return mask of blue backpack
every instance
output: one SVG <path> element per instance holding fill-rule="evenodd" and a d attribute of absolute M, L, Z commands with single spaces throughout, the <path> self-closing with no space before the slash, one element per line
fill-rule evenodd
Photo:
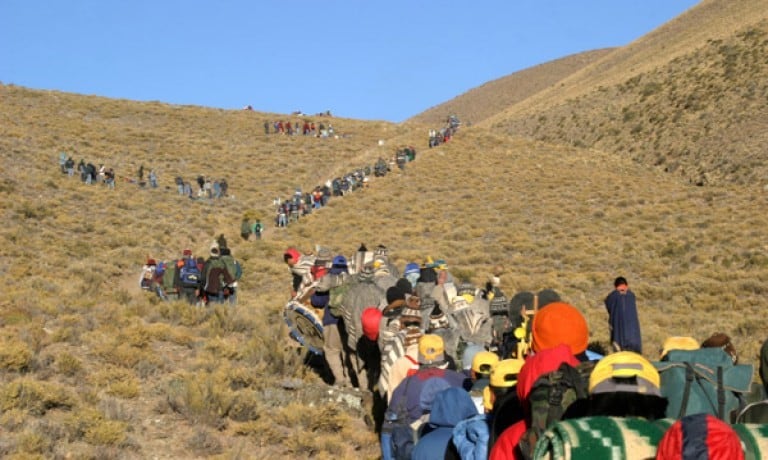
<path fill-rule="evenodd" d="M 182 287 L 189 288 L 198 288 L 202 279 L 202 274 L 195 259 L 191 258 L 187 258 L 184 262 L 184 265 L 181 267 L 179 277 Z"/>

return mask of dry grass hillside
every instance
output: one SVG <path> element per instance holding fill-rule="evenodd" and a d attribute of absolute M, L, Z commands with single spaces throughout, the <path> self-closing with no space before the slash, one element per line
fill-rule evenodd
<path fill-rule="evenodd" d="M 487 125 L 511 134 L 532 137 L 541 140 L 603 150 L 673 173 L 689 183 L 701 185 L 725 182 L 763 186 L 768 185 L 768 169 L 764 151 L 768 138 L 764 127 L 768 121 L 766 106 L 768 99 L 768 4 L 764 2 L 741 0 L 737 1 L 707 1 L 636 42 L 612 52 L 597 62 L 568 77 L 559 84 L 540 92 L 486 121 Z"/>
<path fill-rule="evenodd" d="M 610 53 L 612 49 L 608 48 L 599 50 L 589 51 L 569 56 L 538 65 L 489 82 L 468 91 L 444 103 L 429 109 L 410 119 L 409 121 L 436 124 L 444 123 L 449 114 L 460 114 L 461 120 L 466 124 L 478 123 L 528 98 Z"/>
<path fill-rule="evenodd" d="M 646 357 L 654 358 L 665 336 L 690 335 L 702 340 L 717 330 L 730 334 L 743 362 L 754 362 L 768 326 L 763 304 L 768 287 L 768 254 L 764 236 L 766 196 L 731 179 L 693 188 L 659 169 L 614 153 L 555 138 L 545 142 L 521 137 L 512 111 L 486 124 L 463 127 L 449 144 L 427 150 L 424 123 L 395 124 L 331 118 L 339 139 L 264 135 L 263 123 L 286 115 L 116 100 L 0 85 L 0 212 L 5 223 L 1 231 L 0 276 L 5 288 L 0 303 L 0 457 L 15 459 L 55 458 L 142 459 L 378 458 L 378 446 L 357 405 L 360 395 L 332 391 L 305 361 L 306 354 L 289 339 L 280 314 L 288 296 L 290 275 L 280 256 L 289 244 L 307 250 L 319 243 L 348 256 L 362 243 L 388 246 L 398 266 L 430 257 L 446 259 L 455 277 L 480 284 L 498 263 L 507 267 L 500 284 L 507 293 L 552 288 L 586 314 L 593 340 L 608 341 L 608 331 L 602 302 L 617 274 L 626 276 L 638 298 Z M 223 233 L 245 270 L 237 307 L 192 308 L 182 302 L 162 302 L 138 289 L 139 270 L 148 255 L 164 261 L 179 256 L 183 247 L 205 256 L 214 237 Z M 271 200 L 392 154 L 401 145 L 417 146 L 416 161 L 348 196 L 332 199 L 329 205 L 283 230 L 271 226 Z M 624 75 L 603 90 L 618 97 L 636 93 L 654 78 L 681 78 L 670 83 L 686 88 L 701 69 L 720 66 L 718 48 L 756 41 L 761 29 L 745 30 L 676 54 L 677 66 L 702 53 L 688 73 L 662 66 L 649 70 L 630 88 Z M 58 152 L 116 168 L 118 187 L 90 186 L 58 172 Z M 218 202 L 189 200 L 176 194 L 172 179 L 179 174 L 190 181 L 200 174 L 228 180 L 232 197 Z M 262 217 L 270 226 L 261 242 L 240 240 L 239 222 L 245 213 Z M 130 182 L 140 165 L 158 170 L 160 187 L 153 190 Z M 726 136 L 741 126 L 732 118 L 709 118 L 710 130 Z M 586 90 L 580 101 L 596 107 L 575 119 L 599 118 L 598 101 Z M 738 118 L 760 120 L 760 106 L 743 104 Z M 671 140 L 678 131 L 669 115 L 657 126 Z M 734 142 L 732 160 L 747 158 L 751 144 Z M 739 52 L 735 64 L 738 71 L 751 68 Z M 668 89 L 644 96 L 661 100 Z"/>

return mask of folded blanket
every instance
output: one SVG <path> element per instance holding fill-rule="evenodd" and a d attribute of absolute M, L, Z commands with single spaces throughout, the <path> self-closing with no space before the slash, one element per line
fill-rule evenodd
<path fill-rule="evenodd" d="M 601 417 L 603 416 L 566 420 L 559 422 L 546 431 L 535 446 L 534 459 L 594 460 L 643 460 L 655 458 L 656 447 L 664 434 L 664 426 L 638 418 Z"/>
<path fill-rule="evenodd" d="M 734 424 L 732 426 L 741 439 L 744 450 L 745 460 L 759 460 L 764 458 L 768 458 L 768 425 L 764 424 Z"/>

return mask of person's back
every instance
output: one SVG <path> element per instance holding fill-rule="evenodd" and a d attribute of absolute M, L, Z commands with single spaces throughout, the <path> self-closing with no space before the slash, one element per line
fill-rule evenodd
<path fill-rule="evenodd" d="M 451 387 L 436 394 L 432 403 L 428 421 L 422 428 L 423 435 L 417 443 L 412 455 L 413 460 L 443 459 L 453 436 L 453 429 L 459 422 L 478 415 L 469 394 L 463 388 Z"/>

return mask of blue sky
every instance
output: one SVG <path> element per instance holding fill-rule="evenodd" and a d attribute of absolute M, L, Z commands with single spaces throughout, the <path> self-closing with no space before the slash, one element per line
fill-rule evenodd
<path fill-rule="evenodd" d="M 548 61 L 586 50 L 627 45 L 699 3 L 691 0 L 497 0 L 480 1 L 358 0 L 291 1 L 243 0 L 200 1 L 196 0 L 74 0 L 70 1 L 0 0 L 0 83 L 125 99 L 236 109 L 250 104 L 258 111 L 285 113 L 300 110 L 310 114 L 328 110 L 341 117 L 399 122 L 494 79 Z"/>

